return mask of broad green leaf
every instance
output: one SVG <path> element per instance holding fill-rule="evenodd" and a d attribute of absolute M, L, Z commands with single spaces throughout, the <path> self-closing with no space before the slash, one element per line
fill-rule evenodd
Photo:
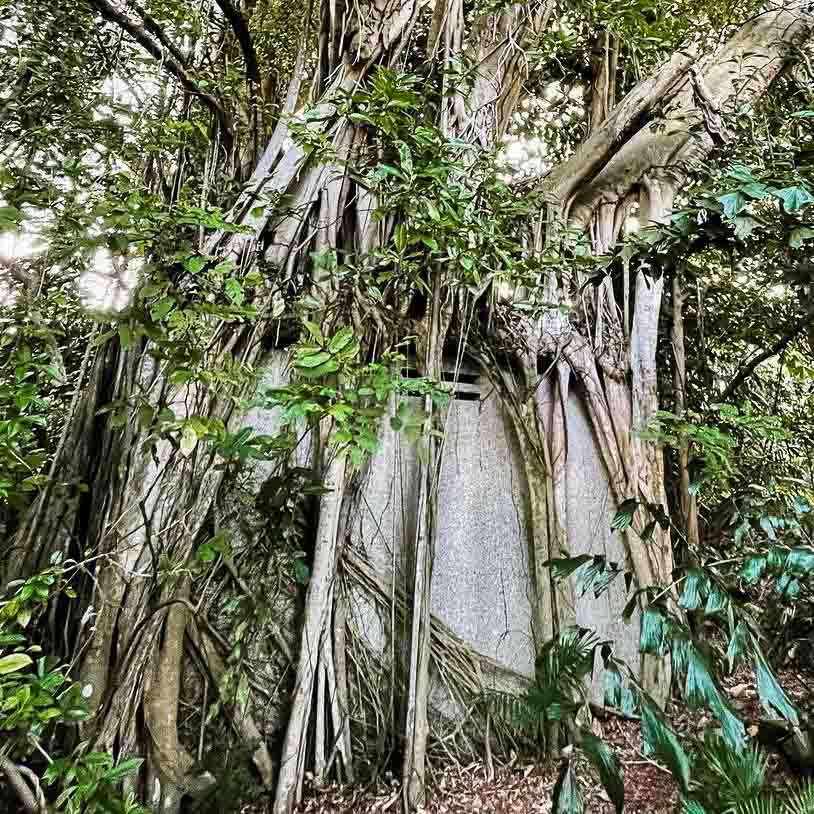
<path fill-rule="evenodd" d="M 0 675 L 5 675 L 19 671 L 33 664 L 33 660 L 27 654 L 21 653 L 15 653 L 0 658 Z"/>
<path fill-rule="evenodd" d="M 708 580 L 706 574 L 700 569 L 690 569 L 686 573 L 683 585 L 683 590 L 679 602 L 680 605 L 687 610 L 694 610 L 698 609 L 704 597 L 708 592 Z"/>
<path fill-rule="evenodd" d="M 335 354 L 340 352 L 346 348 L 351 342 L 353 339 L 353 329 L 350 327 L 345 327 L 336 333 L 331 339 L 329 345 L 329 350 Z"/>
<path fill-rule="evenodd" d="M 206 258 L 199 255 L 195 255 L 187 258 L 184 262 L 185 269 L 192 274 L 197 274 L 203 269 L 206 264 Z"/>
<path fill-rule="evenodd" d="M 300 368 L 312 369 L 320 366 L 331 359 L 331 354 L 325 351 L 317 351 L 299 356 L 296 360 L 296 366 Z"/>
<path fill-rule="evenodd" d="M 303 324 L 312 338 L 321 346 L 324 345 L 324 337 L 318 325 L 311 321 L 306 320 Z"/>
<path fill-rule="evenodd" d="M 728 218 L 732 219 L 742 210 L 746 203 L 746 198 L 741 191 L 734 191 L 718 197 L 717 200 L 722 204 L 724 215 Z"/>
<path fill-rule="evenodd" d="M 582 797 L 578 786 L 578 782 L 570 760 L 569 759 L 562 767 L 553 791 L 552 814 L 583 814 L 584 808 Z"/>
<path fill-rule="evenodd" d="M 814 200 L 814 196 L 806 189 L 802 187 L 795 186 L 773 191 L 774 194 L 783 201 L 783 208 L 788 213 L 795 213 Z"/>
<path fill-rule="evenodd" d="M 328 359 L 327 361 L 314 367 L 305 367 L 300 369 L 299 374 L 305 378 L 315 378 L 335 372 L 339 369 L 339 365 L 337 361 L 333 359 Z"/>
<path fill-rule="evenodd" d="M 736 180 L 746 183 L 754 183 L 755 179 L 750 168 L 747 166 L 739 162 L 734 162 L 731 167 L 727 175 Z"/>
<path fill-rule="evenodd" d="M 649 753 L 660 759 L 669 769 L 684 795 L 689 792 L 690 774 L 690 763 L 676 735 L 664 720 L 656 705 L 645 693 L 640 694 L 642 726 L 642 736 Z"/>
<path fill-rule="evenodd" d="M 626 500 L 621 503 L 611 523 L 611 528 L 621 530 L 628 528 L 631 524 L 639 503 L 636 499 L 632 498 Z"/>
<path fill-rule="evenodd" d="M 753 649 L 755 661 L 756 679 L 758 694 L 764 709 L 771 716 L 773 708 L 788 721 L 795 726 L 799 725 L 799 717 L 796 710 L 779 684 L 767 662 L 758 643 L 753 639 Z"/>
<path fill-rule="evenodd" d="M 804 241 L 814 238 L 814 229 L 807 226 L 801 226 L 794 229 L 791 233 L 789 239 L 789 246 L 794 249 L 801 248 Z"/>
<path fill-rule="evenodd" d="M 741 186 L 740 191 L 754 199 L 761 199 L 766 197 L 769 193 L 768 187 L 761 183 L 756 182 L 752 183 L 748 183 Z"/>
<path fill-rule="evenodd" d="M 598 738 L 590 730 L 582 729 L 580 733 L 580 746 L 597 770 L 603 785 L 618 814 L 624 810 L 624 772 L 618 756 L 607 743 Z"/>
<path fill-rule="evenodd" d="M 593 560 L 592 556 L 587 554 L 572 558 L 565 558 L 551 559 L 544 563 L 544 567 L 551 567 L 552 575 L 555 579 L 568 577 L 582 566 Z"/>

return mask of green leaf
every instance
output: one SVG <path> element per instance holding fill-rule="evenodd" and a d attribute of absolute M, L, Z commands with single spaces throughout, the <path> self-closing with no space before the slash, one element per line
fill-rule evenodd
<path fill-rule="evenodd" d="M 125 323 L 120 323 L 117 327 L 121 346 L 124 350 L 128 349 L 131 343 L 131 333 L 130 326 Z"/>
<path fill-rule="evenodd" d="M 746 582 L 750 584 L 755 584 L 762 578 L 767 566 L 767 560 L 765 556 L 754 555 L 749 557 L 741 573 Z"/>
<path fill-rule="evenodd" d="M 336 333 L 331 339 L 329 345 L 329 349 L 333 354 L 337 354 L 347 347 L 353 339 L 353 329 L 350 327 L 345 327 Z"/>
<path fill-rule="evenodd" d="M 176 305 L 175 297 L 167 296 L 162 298 L 151 307 L 151 319 L 155 322 L 160 322 L 172 309 Z"/>
<path fill-rule="evenodd" d="M 640 638 L 640 651 L 646 653 L 659 654 L 663 651 L 667 629 L 667 621 L 661 608 L 657 605 L 649 605 L 644 611 L 642 615 Z"/>
<path fill-rule="evenodd" d="M 746 198 L 741 191 L 734 191 L 718 197 L 717 200 L 722 204 L 724 215 L 728 218 L 732 219 L 742 210 L 746 203 Z"/>
<path fill-rule="evenodd" d="M 319 327 L 316 323 L 306 320 L 303 324 L 311 337 L 313 338 L 315 342 L 321 346 L 324 345 L 324 337 Z"/>
<path fill-rule="evenodd" d="M 196 255 L 187 258 L 184 262 L 185 269 L 192 274 L 197 274 L 203 269 L 206 264 L 206 258 Z"/>
<path fill-rule="evenodd" d="M 115 335 L 115 331 L 108 331 L 97 335 L 90 343 L 90 347 L 93 349 L 98 347 L 104 344 L 108 341 Z"/>
<path fill-rule="evenodd" d="M 339 369 L 339 365 L 337 361 L 333 359 L 329 359 L 327 361 L 314 367 L 309 367 L 301 368 L 299 372 L 302 377 L 307 378 L 315 378 L 335 372 Z"/>
<path fill-rule="evenodd" d="M 325 351 L 318 351 L 305 354 L 296 358 L 296 366 L 300 368 L 310 369 L 317 368 L 327 362 L 331 359 L 331 354 Z"/>
<path fill-rule="evenodd" d="M 296 582 L 301 585 L 307 585 L 310 578 L 310 568 L 308 564 L 305 560 L 299 558 L 294 560 L 294 574 Z"/>
<path fill-rule="evenodd" d="M 587 554 L 572 558 L 561 558 L 549 560 L 542 565 L 551 568 L 553 578 L 558 579 L 568 577 L 586 563 L 593 561 L 593 556 Z"/>
<path fill-rule="evenodd" d="M 641 693 L 640 699 L 641 705 L 641 715 L 642 737 L 649 753 L 654 755 L 658 758 L 668 767 L 684 795 L 689 792 L 690 776 L 690 763 L 676 735 L 666 723 L 654 702 L 645 693 Z"/>
<path fill-rule="evenodd" d="M 698 609 L 704 596 L 708 593 L 708 580 L 706 574 L 700 569 L 689 569 L 686 573 L 683 585 L 683 590 L 679 602 L 680 605 L 687 610 L 694 610 Z"/>
<path fill-rule="evenodd" d="M 783 208 L 788 213 L 795 213 L 814 200 L 814 197 L 806 188 L 794 186 L 774 191 L 774 194 L 783 201 Z"/>
<path fill-rule="evenodd" d="M 590 730 L 582 729 L 580 733 L 580 746 L 597 770 L 603 785 L 618 814 L 624 810 L 624 775 L 622 765 L 618 756 L 607 743 L 598 738 Z"/>
<path fill-rule="evenodd" d="M 241 305 L 245 300 L 245 293 L 242 285 L 239 280 L 232 278 L 228 278 L 224 284 L 224 291 L 231 302 L 236 305 Z"/>
<path fill-rule="evenodd" d="M 180 449 L 183 456 L 188 457 L 192 452 L 198 440 L 198 436 L 193 427 L 187 425 L 183 428 L 180 444 Z"/>
<path fill-rule="evenodd" d="M 144 759 L 138 758 L 132 758 L 122 762 L 105 773 L 106 779 L 111 782 L 117 781 L 129 775 L 136 773 L 142 764 Z"/>
<path fill-rule="evenodd" d="M 772 707 L 788 721 L 795 726 L 799 725 L 799 718 L 798 713 L 777 681 L 758 644 L 753 637 L 753 648 L 755 663 L 757 690 L 762 704 L 767 713 L 772 714 Z"/>
<path fill-rule="evenodd" d="M 33 664 L 33 660 L 27 655 L 23 653 L 16 653 L 0 658 L 0 675 L 5 675 L 19 671 Z"/>
<path fill-rule="evenodd" d="M 814 229 L 807 226 L 801 226 L 794 229 L 791 233 L 789 239 L 789 246 L 796 249 L 801 248 L 804 241 L 814 238 Z"/>
<path fill-rule="evenodd" d="M 611 528 L 621 530 L 627 529 L 631 524 L 639 503 L 635 498 L 630 498 L 621 503 L 611 523 Z"/>
<path fill-rule="evenodd" d="M 785 570 L 793 574 L 805 575 L 814 572 L 814 549 L 799 547 L 790 551 L 785 562 Z"/>
<path fill-rule="evenodd" d="M 767 186 L 758 182 L 744 184 L 739 190 L 754 199 L 763 199 L 769 194 L 769 190 Z"/>
<path fill-rule="evenodd" d="M 734 162 L 731 167 L 727 175 L 733 179 L 747 183 L 751 183 L 755 182 L 755 179 L 750 168 L 747 166 L 739 162 Z"/>
<path fill-rule="evenodd" d="M 583 814 L 584 808 L 576 776 L 570 761 L 567 761 L 562 767 L 553 791 L 552 814 Z"/>
<path fill-rule="evenodd" d="M 726 656 L 730 673 L 734 671 L 736 665 L 746 652 L 747 645 L 749 644 L 751 637 L 750 631 L 744 621 L 739 621 L 731 637 L 727 650 Z"/>

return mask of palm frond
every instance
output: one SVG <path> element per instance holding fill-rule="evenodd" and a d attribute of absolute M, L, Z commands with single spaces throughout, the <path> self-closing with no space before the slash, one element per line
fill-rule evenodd
<path fill-rule="evenodd" d="M 708 732 L 694 762 L 692 788 L 696 798 L 712 811 L 722 811 L 736 809 L 739 805 L 753 802 L 759 799 L 766 781 L 767 756 L 756 744 L 737 751 L 717 732 Z"/>

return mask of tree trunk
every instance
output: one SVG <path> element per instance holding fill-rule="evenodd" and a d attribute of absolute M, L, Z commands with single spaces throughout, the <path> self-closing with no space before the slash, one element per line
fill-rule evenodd
<path fill-rule="evenodd" d="M 15 540 L 22 555 L 8 566 L 9 578 L 38 569 L 56 552 L 85 562 L 84 605 L 66 623 L 96 715 L 86 728 L 95 747 L 148 757 L 142 797 L 169 814 L 198 780 L 176 732 L 183 640 L 190 620 L 185 572 L 223 475 L 214 452 L 200 443 L 185 447 L 151 436 L 132 410 L 125 427 L 117 430 L 99 409 L 111 403 L 170 405 L 179 419 L 201 416 L 234 419 L 233 391 L 211 392 L 202 385 L 170 386 L 142 343 L 124 349 L 114 338 L 99 351 L 58 456 L 55 475 Z M 503 383 L 508 409 L 522 447 L 532 495 L 537 640 L 552 635 L 573 616 L 570 587 L 554 587 L 543 562 L 567 548 L 563 468 L 568 446 L 563 417 L 572 380 L 579 384 L 616 497 L 665 503 L 661 450 L 636 435 L 656 412 L 656 335 L 663 283 L 638 272 L 620 308 L 609 283 L 600 286 L 586 308 L 587 322 L 573 308 L 567 319 L 557 307 L 525 326 L 524 385 Z M 613 46 L 605 46 L 603 94 L 591 135 L 572 158 L 538 183 L 549 204 L 548 230 L 535 243 L 558 242 L 565 226 L 594 230 L 594 250 L 606 253 L 618 237 L 622 209 L 641 191 L 645 220 L 662 221 L 670 215 L 670 189 L 726 135 L 725 119 L 759 97 L 812 27 L 812 11 L 784 8 L 757 16 L 712 58 L 695 67 L 691 56 L 678 54 L 613 108 Z M 320 116 L 307 126 L 331 143 L 336 160 L 320 164 L 289 140 L 287 123 L 281 119 L 230 218 L 252 234 L 218 234 L 207 245 L 206 252 L 250 266 L 258 253 L 288 282 L 306 281 L 322 300 L 326 323 L 334 318 L 332 280 L 313 279 L 310 250 L 337 249 L 361 256 L 389 240 L 392 222 L 375 223 L 370 214 L 371 195 L 351 180 L 344 166 L 366 140 L 364 129 L 335 113 L 338 95 L 365 81 L 380 67 L 400 68 L 418 16 L 430 10 L 427 0 L 369 1 L 346 7 L 324 3 L 318 67 L 311 88 Z M 339 527 L 346 476 L 344 459 L 329 453 L 330 427 L 325 425 L 320 444 L 327 492 L 321 500 L 315 557 L 307 598 L 291 715 L 285 737 L 274 806 L 275 814 L 288 814 L 299 799 L 309 750 L 309 721 L 315 721 L 317 759 L 327 774 L 326 732 L 342 733 L 342 758 L 351 774 L 347 712 L 333 702 L 343 694 L 344 633 L 335 581 L 342 542 Z M 517 45 L 546 25 L 551 7 L 517 4 L 478 18 L 467 36 L 462 0 L 440 0 L 434 4 L 428 40 L 429 55 L 446 64 L 466 50 L 480 67 L 470 85 L 447 94 L 440 114 L 446 132 L 494 149 L 520 95 L 525 60 Z M 431 454 L 421 474 L 410 621 L 410 671 L 404 768 L 405 803 L 412 808 L 424 799 L 432 554 L 439 454 L 429 437 Z M 220 328 L 205 363 L 215 366 L 227 354 L 250 365 L 260 361 L 259 334 L 286 305 L 269 293 L 256 304 L 263 317 L 259 326 Z M 669 582 L 672 565 L 669 533 L 661 531 L 646 545 L 635 537 L 643 528 L 639 520 L 626 542 L 639 586 Z M 451 295 L 440 280 L 428 302 L 427 373 L 438 376 L 443 345 L 442 304 Z M 553 360 L 557 405 L 552 416 L 544 415 L 533 388 L 539 358 Z M 575 303 L 582 280 L 551 276 L 543 282 L 553 303 Z M 644 663 L 645 684 L 665 700 L 670 673 Z M 648 115 L 663 103 L 666 118 L 651 122 Z M 268 752 L 255 757 L 268 781 Z M 300 77 L 294 77 L 289 98 L 298 99 Z M 366 330 L 357 314 L 355 328 L 362 337 Z"/>

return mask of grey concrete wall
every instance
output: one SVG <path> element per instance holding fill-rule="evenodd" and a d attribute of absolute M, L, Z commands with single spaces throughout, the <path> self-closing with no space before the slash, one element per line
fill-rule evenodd
<path fill-rule="evenodd" d="M 452 399 L 447 417 L 439 495 L 439 532 L 432 586 L 432 611 L 476 650 L 525 675 L 533 674 L 534 651 L 531 633 L 532 586 L 529 571 L 526 487 L 509 425 L 484 378 L 457 386 L 458 393 L 477 393 L 479 400 Z M 386 579 L 406 588 L 405 542 L 415 534 L 414 509 L 417 499 L 417 456 L 415 447 L 388 426 L 384 428 L 381 447 L 374 455 L 351 520 L 350 535 Z M 568 534 L 570 554 L 600 553 L 624 565 L 623 541 L 609 528 L 615 511 L 609 484 L 585 409 L 574 392 L 568 402 Z M 616 642 L 617 654 L 637 666 L 638 619 L 625 626 L 620 617 L 626 600 L 623 578 L 619 577 L 602 597 L 576 595 L 577 622 Z M 354 624 L 376 650 L 384 654 L 388 651 L 389 623 L 363 595 L 351 596 Z M 259 432 L 273 434 L 279 427 L 279 411 L 253 410 L 245 419 Z M 265 387 L 283 385 L 288 376 L 285 352 L 275 353 L 264 380 Z M 599 701 L 603 677 L 599 673 L 592 694 Z"/>
<path fill-rule="evenodd" d="M 617 562 L 622 569 L 626 568 L 624 543 L 619 532 L 611 529 L 611 522 L 617 510 L 604 464 L 601 459 L 586 410 L 578 394 L 572 391 L 569 396 L 567 420 L 568 434 L 567 486 L 568 500 L 568 538 L 571 557 L 586 554 L 603 554 L 610 562 Z M 593 629 L 601 639 L 613 641 L 615 655 L 628 663 L 634 670 L 638 671 L 639 614 L 635 614 L 629 625 L 623 622 L 622 613 L 627 600 L 624 578 L 620 575 L 613 581 L 608 589 L 597 598 L 591 591 L 583 595 L 576 591 L 576 619 L 578 625 Z M 592 699 L 600 704 L 603 694 L 604 678 L 599 659 L 592 688 Z"/>

